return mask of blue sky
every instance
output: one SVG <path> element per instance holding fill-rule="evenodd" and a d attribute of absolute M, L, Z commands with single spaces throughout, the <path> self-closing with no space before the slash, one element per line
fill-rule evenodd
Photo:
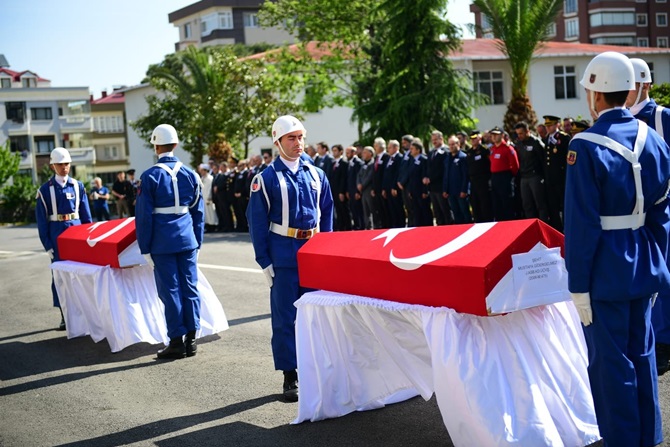
<path fill-rule="evenodd" d="M 116 85 L 135 85 L 141 82 L 149 65 L 161 62 L 165 55 L 174 52 L 174 45 L 178 40 L 178 29 L 168 22 L 168 14 L 196 2 L 198 0 L 17 0 L 4 2 L 0 19 L 0 54 L 4 54 L 12 69 L 17 71 L 30 70 L 51 81 L 53 87 L 88 87 L 95 98 L 100 97 L 103 90 L 111 91 Z M 454 24 L 463 25 L 474 22 L 474 16 L 469 13 L 470 0 L 449 0 L 448 17 Z"/>

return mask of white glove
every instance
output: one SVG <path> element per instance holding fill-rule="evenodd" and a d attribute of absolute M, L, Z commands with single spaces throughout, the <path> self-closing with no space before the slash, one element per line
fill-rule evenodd
<path fill-rule="evenodd" d="M 583 325 L 586 326 L 590 325 L 593 321 L 591 304 L 590 303 L 590 296 L 589 291 L 585 293 L 570 293 L 572 299 L 579 314 L 580 319 Z"/>
<path fill-rule="evenodd" d="M 143 254 L 143 256 L 147 262 L 147 263 L 153 270 L 154 266 L 154 263 L 152 259 L 150 254 Z"/>
<path fill-rule="evenodd" d="M 654 293 L 651 298 L 651 305 L 652 309 L 655 304 L 656 300 L 658 296 L 658 293 Z"/>
<path fill-rule="evenodd" d="M 269 266 L 263 269 L 263 273 L 265 274 L 269 287 L 272 287 L 273 283 L 273 279 L 275 275 L 274 271 L 273 266 L 271 263 Z"/>
<path fill-rule="evenodd" d="M 45 252 L 49 255 L 49 256 L 52 261 L 54 258 L 54 252 L 53 248 L 50 249 Z"/>

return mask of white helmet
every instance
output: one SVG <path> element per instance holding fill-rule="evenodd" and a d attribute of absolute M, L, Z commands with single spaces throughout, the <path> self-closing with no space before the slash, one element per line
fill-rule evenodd
<path fill-rule="evenodd" d="M 605 93 L 624 91 L 628 91 L 634 89 L 635 78 L 633 66 L 629 58 L 619 52 L 608 51 L 600 54 L 594 57 L 587 66 L 580 84 L 585 88 L 591 91 Z"/>
<path fill-rule="evenodd" d="M 179 142 L 176 130 L 172 125 L 166 124 L 161 124 L 155 128 L 152 134 L 151 138 L 150 143 L 154 145 L 158 145 L 175 144 Z"/>
<path fill-rule="evenodd" d="M 631 58 L 630 60 L 633 65 L 634 70 L 635 74 L 635 83 L 652 83 L 652 78 L 651 73 L 648 65 L 645 61 L 639 58 Z"/>
<path fill-rule="evenodd" d="M 50 164 L 67 163 L 71 163 L 71 158 L 70 154 L 66 149 L 61 147 L 57 147 L 52 150 L 50 154 Z"/>
<path fill-rule="evenodd" d="M 272 139 L 274 144 L 283 136 L 289 133 L 300 130 L 304 132 L 306 131 L 302 123 L 296 118 L 290 115 L 285 115 L 277 118 L 273 124 L 272 129 Z"/>

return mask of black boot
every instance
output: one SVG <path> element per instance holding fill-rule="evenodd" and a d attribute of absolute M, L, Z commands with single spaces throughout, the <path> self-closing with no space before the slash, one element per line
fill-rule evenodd
<path fill-rule="evenodd" d="M 294 370 L 290 371 L 284 371 L 283 395 L 287 402 L 298 402 L 298 379 L 297 372 Z"/>
<path fill-rule="evenodd" d="M 65 331 L 66 329 L 66 324 L 64 319 L 64 315 L 62 311 L 62 308 L 59 307 L 59 308 L 61 315 L 61 321 L 59 326 L 57 330 L 61 331 Z"/>
<path fill-rule="evenodd" d="M 186 334 L 185 339 L 185 343 L 186 356 L 189 357 L 195 356 L 197 352 L 196 337 L 196 331 L 191 331 Z"/>
<path fill-rule="evenodd" d="M 658 377 L 664 374 L 670 369 L 670 345 L 662 343 L 656 343 L 655 345 L 656 365 Z"/>
<path fill-rule="evenodd" d="M 186 357 L 186 350 L 182 336 L 177 338 L 172 338 L 170 342 L 169 346 L 157 352 L 157 359 L 180 359 Z"/>

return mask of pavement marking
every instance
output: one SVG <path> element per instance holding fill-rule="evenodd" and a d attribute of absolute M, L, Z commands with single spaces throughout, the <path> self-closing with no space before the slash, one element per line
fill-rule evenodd
<path fill-rule="evenodd" d="M 198 263 L 198 267 L 209 269 L 225 270 L 232 271 L 250 273 L 263 273 L 262 269 L 245 268 L 239 267 L 225 266 L 209 264 L 204 264 Z"/>
<path fill-rule="evenodd" d="M 46 254 L 46 252 L 32 251 L 10 251 L 0 250 L 0 259 L 5 259 L 9 258 L 18 257 L 28 256 L 40 254 Z"/>

